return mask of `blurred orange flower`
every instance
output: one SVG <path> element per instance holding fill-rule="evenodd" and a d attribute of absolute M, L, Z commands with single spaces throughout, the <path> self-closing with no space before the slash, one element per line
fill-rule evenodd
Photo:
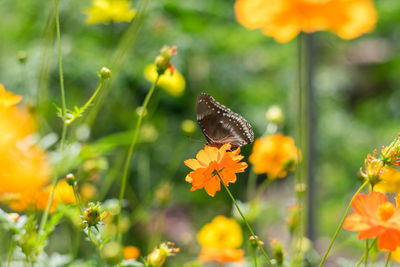
<path fill-rule="evenodd" d="M 265 173 L 269 179 L 282 178 L 286 176 L 288 171 L 292 171 L 297 162 L 298 154 L 298 150 L 295 145 L 293 138 L 278 133 L 278 134 L 271 135 L 259 138 L 255 141 L 252 153 L 250 156 L 249 160 L 254 166 L 254 170 L 257 174 L 261 174 Z"/>
<path fill-rule="evenodd" d="M 25 109 L 15 106 L 21 99 L 21 97 L 5 90 L 0 83 L 0 181 L 0 196 L 3 201 L 5 198 L 13 209 L 14 201 L 23 202 L 25 207 L 30 205 L 36 194 L 48 181 L 50 173 L 50 167 L 45 152 L 38 146 L 34 144 L 31 137 L 35 132 L 35 123 L 33 118 Z M 14 209 L 20 210 L 17 203 Z"/>
<path fill-rule="evenodd" d="M 124 258 L 128 260 L 131 259 L 136 259 L 138 258 L 140 254 L 140 250 L 137 247 L 133 246 L 127 246 L 125 247 L 124 248 Z"/>
<path fill-rule="evenodd" d="M 73 203 L 75 202 L 75 198 L 72 187 L 67 183 L 65 179 L 63 179 L 57 183 L 56 188 L 54 192 L 53 200 L 51 205 L 50 212 L 54 212 L 56 207 L 60 205 L 61 204 L 66 204 Z M 52 185 L 48 185 L 50 186 L 45 187 L 38 195 L 36 202 L 36 204 L 37 208 L 41 210 L 45 210 L 47 204 L 52 190 Z"/>
<path fill-rule="evenodd" d="M 244 251 L 237 248 L 242 245 L 243 240 L 242 235 L 242 231 L 239 225 L 234 219 L 223 216 L 216 216 L 211 223 L 204 225 L 197 236 L 198 242 L 202 245 L 202 250 L 199 258 L 201 262 L 216 261 L 222 264 L 230 262 L 239 262 L 243 261 Z"/>
<path fill-rule="evenodd" d="M 328 30 L 333 32 L 343 39 L 353 39 L 374 29 L 377 19 L 377 14 L 372 0 L 281 0 L 277 1 L 273 0 L 236 0 L 235 7 L 235 11 L 238 22 L 248 29 L 255 29 L 260 28 L 265 35 L 273 37 L 276 41 L 284 43 L 290 41 L 301 31 L 308 33 L 324 30 Z"/>
<path fill-rule="evenodd" d="M 248 165 L 244 162 L 240 162 L 244 157 L 238 153 L 240 153 L 240 148 L 230 152 L 231 146 L 230 144 L 225 144 L 219 148 L 208 146 L 198 152 L 195 159 L 189 159 L 184 162 L 186 166 L 194 170 L 188 174 L 185 179 L 188 182 L 192 184 L 191 191 L 204 188 L 207 193 L 211 196 L 214 196 L 216 192 L 220 190 L 220 180 L 218 176 L 219 175 L 226 186 L 236 181 L 236 173 L 244 172 Z"/>
<path fill-rule="evenodd" d="M 400 172 L 397 168 L 391 167 L 385 167 L 382 174 L 380 178 L 381 179 L 374 187 L 374 191 L 385 193 L 400 193 Z"/>
<path fill-rule="evenodd" d="M 397 246 L 400 246 L 400 208 L 396 207 L 390 202 L 384 194 L 372 191 L 369 195 L 362 194 L 358 194 L 354 200 L 352 206 L 354 213 L 348 216 L 345 221 L 343 227 L 348 230 L 359 232 L 358 236 L 359 240 L 363 239 L 378 238 L 378 249 L 391 251 L 395 251 Z"/>

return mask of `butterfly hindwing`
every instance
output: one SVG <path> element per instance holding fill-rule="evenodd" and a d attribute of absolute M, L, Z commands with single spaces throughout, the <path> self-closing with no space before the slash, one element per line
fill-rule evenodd
<path fill-rule="evenodd" d="M 211 145 L 220 146 L 226 143 L 230 143 L 234 147 L 238 147 L 254 142 L 254 135 L 250 125 L 243 117 L 238 114 L 233 112 L 228 108 L 219 103 L 210 95 L 202 93 L 197 98 L 196 111 L 198 123 L 209 144 Z"/>

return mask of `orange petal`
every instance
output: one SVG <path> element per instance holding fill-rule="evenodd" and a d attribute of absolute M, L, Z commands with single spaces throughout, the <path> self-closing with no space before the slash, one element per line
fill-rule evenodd
<path fill-rule="evenodd" d="M 185 165 L 193 170 L 195 170 L 199 168 L 200 168 L 204 167 L 195 159 L 188 159 L 184 161 L 184 163 Z"/>
<path fill-rule="evenodd" d="M 357 231 L 363 231 L 369 229 L 371 226 L 367 223 L 366 223 L 364 218 L 358 214 L 350 214 L 346 219 L 343 225 L 343 228 L 347 230 L 359 232 Z"/>
<path fill-rule="evenodd" d="M 206 184 L 205 182 L 205 187 L 204 185 L 205 190 L 210 196 L 214 196 L 216 192 L 216 191 L 220 191 L 220 183 L 219 178 L 214 176 L 215 177 L 210 178 Z"/>
<path fill-rule="evenodd" d="M 391 251 L 395 251 L 397 246 L 400 246 L 400 232 L 396 230 L 390 230 L 392 231 L 387 231 L 378 237 L 378 249 Z"/>

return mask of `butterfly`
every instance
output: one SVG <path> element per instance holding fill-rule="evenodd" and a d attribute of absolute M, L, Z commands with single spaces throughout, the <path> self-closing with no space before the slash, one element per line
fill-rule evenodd
<path fill-rule="evenodd" d="M 233 148 L 243 146 L 252 143 L 254 140 L 254 134 L 250 124 L 241 116 L 218 102 L 211 96 L 205 93 L 202 93 L 198 95 L 196 103 L 196 110 L 197 120 L 201 130 L 208 142 L 208 145 L 219 147 L 227 143 L 231 144 Z"/>

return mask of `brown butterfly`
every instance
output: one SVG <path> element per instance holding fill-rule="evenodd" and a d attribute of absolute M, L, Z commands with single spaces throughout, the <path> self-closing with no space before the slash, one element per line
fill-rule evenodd
<path fill-rule="evenodd" d="M 196 107 L 197 121 L 204 135 L 208 142 L 208 145 L 220 147 L 224 144 L 229 143 L 231 144 L 233 148 L 243 146 L 252 143 L 254 140 L 254 134 L 251 125 L 241 116 L 218 102 L 211 96 L 202 92 L 197 98 Z"/>

